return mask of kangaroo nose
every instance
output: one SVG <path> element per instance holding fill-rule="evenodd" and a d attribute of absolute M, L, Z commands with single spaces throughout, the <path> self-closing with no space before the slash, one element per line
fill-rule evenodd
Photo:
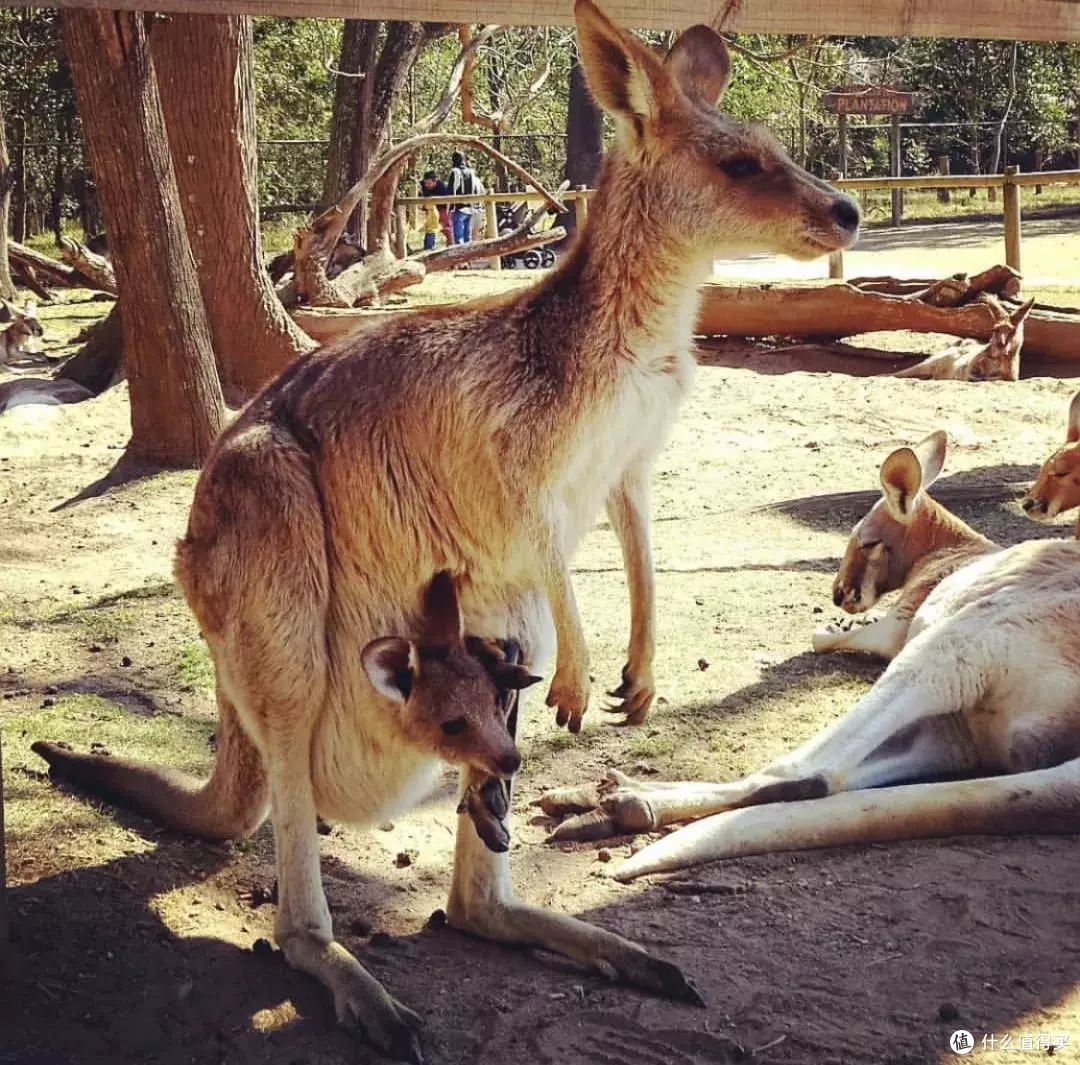
<path fill-rule="evenodd" d="M 496 764 L 500 773 L 508 777 L 516 773 L 520 767 L 521 761 L 520 755 L 515 752 L 501 756 L 498 760 Z"/>
<path fill-rule="evenodd" d="M 1027 512 L 1030 511 L 1036 507 L 1037 503 L 1035 499 L 1031 497 L 1025 497 L 1021 503 L 1022 508 Z"/>
<path fill-rule="evenodd" d="M 835 606 L 839 607 L 843 603 L 844 597 L 844 592 L 842 588 L 836 585 L 833 592 L 833 601 Z"/>
<path fill-rule="evenodd" d="M 835 222 L 843 229 L 853 231 L 857 229 L 860 223 L 860 211 L 854 202 L 846 196 L 835 200 L 831 208 L 831 214 Z"/>

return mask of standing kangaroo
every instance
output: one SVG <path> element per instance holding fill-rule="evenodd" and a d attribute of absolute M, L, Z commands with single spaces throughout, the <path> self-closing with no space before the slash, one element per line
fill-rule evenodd
<path fill-rule="evenodd" d="M 605 501 L 623 548 L 630 588 L 632 636 L 619 694 L 628 717 L 639 717 L 652 697 L 653 592 L 647 516 L 648 471 L 690 382 L 698 288 L 717 254 L 759 248 L 809 259 L 853 243 L 860 217 L 852 201 L 794 165 L 768 133 L 722 116 L 714 109 L 730 74 L 723 40 L 703 25 L 685 31 L 664 61 L 585 0 L 575 8 L 582 60 L 593 94 L 615 120 L 618 143 L 604 162 L 589 222 L 558 269 L 531 290 L 453 308 L 429 310 L 355 332 L 335 347 L 300 359 L 259 395 L 221 436 L 201 475 L 175 570 L 214 659 L 222 737 L 232 747 L 195 803 L 222 837 L 250 832 L 272 810 L 279 884 L 276 937 L 289 964 L 315 976 L 332 991 L 340 1020 L 358 1019 L 375 1043 L 419 1061 L 414 1014 L 390 996 L 335 939 L 320 877 L 316 819 L 375 822 L 418 801 L 440 766 L 432 751 L 412 742 L 392 686 L 373 684 L 356 651 L 381 634 L 415 632 L 423 586 L 432 573 L 449 569 L 457 580 L 467 632 L 517 642 L 527 669 L 538 672 L 554 627 L 558 654 L 548 698 L 560 723 L 578 731 L 589 693 L 588 661 L 566 562 Z M 524 905 L 512 893 L 507 855 L 489 850 L 465 813 L 459 819 L 448 919 L 453 926 L 493 939 L 541 946 L 641 986 L 693 998 L 681 972 L 625 940 L 569 917 Z"/>
<path fill-rule="evenodd" d="M 1066 442 L 1043 463 L 1036 480 L 1022 499 L 1021 505 L 1027 516 L 1036 521 L 1051 521 L 1059 514 L 1080 506 L 1080 391 L 1072 399 L 1068 410 Z M 1080 540 L 1080 520 L 1078 520 L 1075 535 Z"/>

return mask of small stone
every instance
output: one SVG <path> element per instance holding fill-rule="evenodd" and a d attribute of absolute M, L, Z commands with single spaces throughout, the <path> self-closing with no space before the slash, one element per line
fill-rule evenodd
<path fill-rule="evenodd" d="M 259 938 L 252 944 L 252 951 L 256 956 L 268 958 L 273 956 L 274 952 L 274 948 L 268 939 L 264 938 Z"/>
<path fill-rule="evenodd" d="M 446 927 L 448 920 L 446 913 L 440 908 L 432 912 L 426 924 L 427 929 L 438 930 Z"/>
<path fill-rule="evenodd" d="M 133 664 L 132 659 L 126 655 L 121 658 L 121 667 L 129 667 Z"/>
<path fill-rule="evenodd" d="M 47 708 L 55 706 L 55 700 L 51 698 L 45 698 L 42 702 L 42 707 Z"/>
<path fill-rule="evenodd" d="M 812 611 L 813 614 L 819 614 L 823 613 L 823 608 L 820 606 L 815 606 Z"/>
<path fill-rule="evenodd" d="M 400 851 L 395 858 L 395 865 L 399 868 L 404 868 L 410 866 L 413 860 L 411 855 L 406 851 Z"/>
<path fill-rule="evenodd" d="M 372 923 L 362 916 L 357 916 L 352 919 L 349 924 L 350 933 L 357 936 L 364 937 L 370 935 L 372 928 Z"/>
<path fill-rule="evenodd" d="M 697 666 L 700 671 L 704 672 L 709 668 L 710 664 L 705 658 L 699 658 L 697 662 Z"/>
<path fill-rule="evenodd" d="M 393 831 L 394 827 L 394 822 L 385 822 L 378 825 L 378 830 L 386 832 Z"/>
<path fill-rule="evenodd" d="M 610 849 L 602 848 L 598 851 L 597 856 L 598 860 L 605 863 L 610 862 L 612 857 Z"/>
<path fill-rule="evenodd" d="M 102 651 L 101 645 L 97 644 L 91 644 L 88 649 L 90 653 L 98 653 Z"/>
<path fill-rule="evenodd" d="M 215 903 L 215 909 L 219 911 L 224 911 L 226 908 L 222 902 L 219 901 Z"/>
<path fill-rule="evenodd" d="M 58 687 L 51 685 L 44 688 L 44 693 L 47 695 L 56 695 L 58 692 Z"/>
<path fill-rule="evenodd" d="M 944 1002 L 939 1006 L 937 1011 L 939 1020 L 944 1021 L 954 1021 L 958 1019 L 960 1015 L 960 1011 L 956 1005 L 950 1002 Z"/>

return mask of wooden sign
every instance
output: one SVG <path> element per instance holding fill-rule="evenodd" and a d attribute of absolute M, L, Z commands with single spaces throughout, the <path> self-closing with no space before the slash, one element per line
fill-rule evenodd
<path fill-rule="evenodd" d="M 915 93 L 880 86 L 854 85 L 838 87 L 825 93 L 822 98 L 822 106 L 824 110 L 840 115 L 856 114 L 861 115 L 899 115 L 911 113 L 915 106 Z"/>

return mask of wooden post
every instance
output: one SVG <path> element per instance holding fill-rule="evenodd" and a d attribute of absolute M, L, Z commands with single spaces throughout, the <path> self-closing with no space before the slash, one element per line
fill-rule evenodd
<path fill-rule="evenodd" d="M 494 201 L 489 199 L 485 204 L 486 231 L 485 235 L 485 239 L 491 239 L 498 236 L 498 227 L 496 205 Z M 490 259 L 490 265 L 491 269 L 498 271 L 502 270 L 501 257 L 495 256 Z"/>
<path fill-rule="evenodd" d="M 1033 168 L 1037 173 L 1043 170 L 1044 154 L 1042 148 L 1036 148 L 1034 151 Z M 1042 185 L 1034 185 L 1034 192 L 1037 196 L 1042 190 Z"/>
<path fill-rule="evenodd" d="M 830 254 L 828 258 L 828 275 L 830 279 L 840 280 L 844 280 L 844 265 L 843 252 L 839 250 Z"/>
<path fill-rule="evenodd" d="M 890 126 L 891 172 L 894 177 L 901 177 L 901 139 L 900 114 L 891 115 Z M 903 205 L 903 191 L 899 189 L 892 189 L 891 193 L 892 227 L 900 227 L 902 223 Z"/>
<path fill-rule="evenodd" d="M 1020 189 L 1012 180 L 1019 172 L 1019 168 L 1015 166 L 1006 166 L 1004 172 L 1003 209 L 1004 218 L 1005 250 L 1006 264 L 1019 272 L 1021 268 L 1021 212 Z"/>
<path fill-rule="evenodd" d="M 847 115 L 841 112 L 838 116 L 839 158 L 839 169 L 842 174 L 847 174 L 848 170 L 848 151 L 847 128 Z"/>
<path fill-rule="evenodd" d="M 588 214 L 588 202 L 586 197 L 581 193 L 588 187 L 584 185 L 579 185 L 577 190 L 578 194 L 574 200 L 575 224 L 576 230 L 580 231 L 586 225 Z"/>
<path fill-rule="evenodd" d="M 935 157 L 936 169 L 938 174 L 946 175 L 950 174 L 951 167 L 949 154 L 942 154 Z M 951 190 L 947 188 L 937 189 L 937 198 L 940 203 L 946 204 L 950 202 L 951 198 Z"/>
<path fill-rule="evenodd" d="M 395 212 L 396 218 L 396 231 L 394 235 L 394 253 L 400 259 L 406 258 L 408 254 L 408 221 L 407 212 L 404 207 L 398 207 Z"/>

